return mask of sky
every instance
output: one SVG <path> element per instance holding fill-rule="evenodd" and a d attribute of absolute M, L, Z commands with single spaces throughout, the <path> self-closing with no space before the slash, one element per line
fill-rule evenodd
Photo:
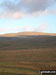
<path fill-rule="evenodd" d="M 56 0 L 0 0 L 0 34 L 12 33 L 23 32 L 39 32 L 52 33 L 56 33 Z"/>

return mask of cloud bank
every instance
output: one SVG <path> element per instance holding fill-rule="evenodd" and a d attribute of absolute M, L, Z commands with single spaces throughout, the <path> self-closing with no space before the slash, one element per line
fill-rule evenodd
<path fill-rule="evenodd" d="M 1 0 L 0 5 L 0 9 L 1 7 L 0 12 L 0 16 L 3 12 L 3 14 L 2 18 L 4 16 L 5 18 L 5 13 L 7 17 L 11 17 L 12 16 L 14 18 L 21 18 L 25 16 L 27 14 L 33 14 L 38 13 L 36 14 L 44 12 L 50 7 L 56 3 L 56 0 Z M 8 12 L 9 12 L 9 13 L 8 14 Z"/>

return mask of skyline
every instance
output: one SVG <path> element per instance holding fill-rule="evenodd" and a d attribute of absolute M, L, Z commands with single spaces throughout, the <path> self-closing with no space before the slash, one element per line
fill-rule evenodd
<path fill-rule="evenodd" d="M 29 32 L 27 31 L 34 32 L 39 32 L 52 33 L 56 33 L 56 0 L 46 0 L 48 1 L 44 0 L 40 1 L 42 0 L 3 0 L 5 1 L 1 0 L 0 1 L 0 34 L 12 33 L 21 32 Z"/>

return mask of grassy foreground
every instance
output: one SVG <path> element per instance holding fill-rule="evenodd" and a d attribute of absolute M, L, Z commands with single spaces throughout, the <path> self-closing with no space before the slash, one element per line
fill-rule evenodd
<path fill-rule="evenodd" d="M 44 67 L 51 67 L 49 68 L 54 67 L 56 66 L 56 36 L 49 36 L 45 35 L 47 36 L 29 36 L 15 37 L 0 37 L 0 75 L 40 75 L 40 70 Z"/>
<path fill-rule="evenodd" d="M 31 49 L 27 50 L 29 49 L 25 50 L 27 49 L 21 50 L 9 50 L 3 51 L 5 50 L 1 51 L 0 52 L 0 75 L 40 75 L 40 69 L 43 67 L 51 67 L 56 66 L 56 48 L 40 48 L 38 49 L 33 49 L 29 50 Z"/>

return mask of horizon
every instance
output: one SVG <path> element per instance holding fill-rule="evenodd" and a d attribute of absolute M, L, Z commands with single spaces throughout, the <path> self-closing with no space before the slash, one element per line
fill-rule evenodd
<path fill-rule="evenodd" d="M 40 1 L 42 0 L 4 0 L 6 1 L 0 0 L 0 35 L 3 34 L 15 33 L 22 32 L 35 32 L 50 33 L 56 33 L 56 1 L 54 0 L 46 0 L 48 1 L 44 0 Z"/>
<path fill-rule="evenodd" d="M 40 32 L 35 32 L 31 31 L 33 32 L 30 31 L 26 32 L 28 31 L 24 32 L 20 32 L 8 33 L 4 33 L 0 34 L 1 35 L 5 35 L 14 34 L 25 33 L 38 33 L 49 34 L 56 34 L 56 33 L 52 33 Z"/>

